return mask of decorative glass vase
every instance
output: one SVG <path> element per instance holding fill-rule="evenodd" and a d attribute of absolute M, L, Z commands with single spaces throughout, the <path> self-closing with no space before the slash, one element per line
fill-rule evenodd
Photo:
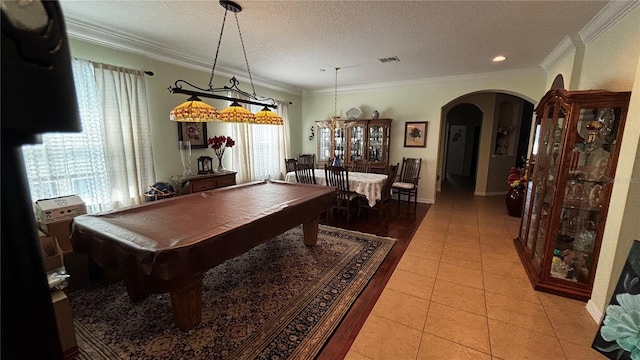
<path fill-rule="evenodd" d="M 182 178 L 188 177 L 193 175 L 191 169 L 191 141 L 179 141 L 179 147 L 181 160 L 183 167 L 183 171 Z"/>
<path fill-rule="evenodd" d="M 521 217 L 524 195 L 524 186 L 518 186 L 514 187 L 510 187 L 507 193 L 506 198 L 506 204 L 509 215 L 515 217 Z"/>
<path fill-rule="evenodd" d="M 226 171 L 226 170 L 223 165 L 223 156 L 219 156 L 221 157 L 217 157 L 218 161 L 218 166 L 216 170 L 216 172 L 221 172 Z"/>

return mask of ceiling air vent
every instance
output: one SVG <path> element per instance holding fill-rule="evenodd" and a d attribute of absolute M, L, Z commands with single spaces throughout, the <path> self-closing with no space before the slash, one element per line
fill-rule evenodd
<path fill-rule="evenodd" d="M 398 57 L 397 56 L 393 56 L 393 57 L 382 58 L 378 59 L 381 63 L 385 63 L 398 62 L 400 61 Z"/>

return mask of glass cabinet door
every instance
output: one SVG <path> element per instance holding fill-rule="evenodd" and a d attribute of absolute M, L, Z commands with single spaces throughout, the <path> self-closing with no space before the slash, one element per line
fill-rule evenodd
<path fill-rule="evenodd" d="M 542 131 L 542 127 L 540 123 L 540 119 L 538 117 L 536 124 L 534 138 L 534 145 L 526 165 L 526 178 L 529 179 L 526 183 L 523 211 L 521 217 L 521 223 L 519 231 L 519 239 L 526 247 L 529 224 L 534 185 L 533 176 L 533 169 L 535 166 L 535 159 L 538 153 L 540 133 Z"/>
<path fill-rule="evenodd" d="M 571 129 L 572 146 L 566 166 L 568 173 L 560 215 L 560 229 L 554 240 L 553 260 L 551 265 L 550 276 L 557 279 L 587 284 L 594 265 L 594 252 L 596 239 L 600 237 L 604 224 L 602 206 L 608 203 L 608 185 L 611 178 L 610 167 L 614 160 L 613 156 L 617 142 L 620 108 L 581 108 L 575 128 Z"/>
<path fill-rule="evenodd" d="M 345 150 L 345 129 L 343 128 L 336 128 L 334 131 L 334 152 L 333 156 L 337 156 L 340 160 L 340 164 L 343 164 L 344 160 Z"/>
<path fill-rule="evenodd" d="M 539 140 L 538 151 L 538 156 L 536 160 L 536 175 L 533 181 L 533 205 L 531 211 L 531 224 L 527 238 L 526 248 L 533 251 L 532 255 L 532 262 L 539 272 L 541 268 L 541 263 L 545 247 L 545 240 L 550 226 L 549 217 L 555 194 L 561 144 L 564 127 L 566 123 L 565 118 L 566 110 L 558 100 L 549 103 L 546 107 L 541 120 L 542 128 L 542 133 Z"/>
<path fill-rule="evenodd" d="M 361 124 L 356 124 L 348 129 L 349 137 L 348 136 L 349 142 L 349 159 L 347 159 L 351 162 L 362 159 L 364 158 L 365 138 L 365 125 Z"/>
<path fill-rule="evenodd" d="M 383 125 L 377 124 L 369 125 L 369 162 L 374 163 L 384 162 L 384 143 L 385 129 Z"/>
<path fill-rule="evenodd" d="M 332 157 L 331 150 L 331 130 L 328 128 L 317 126 L 318 140 L 318 161 L 322 162 L 323 161 L 330 161 Z"/>

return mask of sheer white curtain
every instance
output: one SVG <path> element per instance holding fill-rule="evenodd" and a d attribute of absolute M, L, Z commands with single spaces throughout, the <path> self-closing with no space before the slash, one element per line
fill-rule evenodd
<path fill-rule="evenodd" d="M 72 63 L 79 110 L 83 131 L 79 133 L 51 133 L 42 135 L 42 145 L 25 145 L 22 149 L 30 187 L 32 200 L 75 194 L 79 195 L 86 204 L 90 213 L 102 211 L 143 202 L 143 194 L 147 186 L 153 184 L 155 177 L 149 139 L 149 123 L 147 113 L 146 91 L 143 73 L 94 63 L 85 60 L 73 59 Z"/>
<path fill-rule="evenodd" d="M 132 70 L 104 64 L 95 63 L 95 77 L 98 94 L 102 105 L 103 115 L 105 122 L 105 144 L 107 155 L 107 169 L 111 183 L 111 199 L 115 208 L 133 205 L 144 202 L 144 193 L 155 181 L 155 172 L 153 161 L 144 72 L 139 70 Z"/>
<path fill-rule="evenodd" d="M 233 125 L 233 136 L 237 141 L 232 153 L 233 169 L 238 172 L 236 180 L 240 183 L 268 179 L 281 179 L 286 172 L 284 160 L 289 151 L 289 133 L 288 110 L 288 103 L 281 101 L 277 101 L 278 108 L 276 112 L 283 117 L 284 126 L 268 125 L 249 125 L 241 123 Z M 255 113 L 261 110 L 262 106 L 252 105 L 245 105 L 246 108 Z M 239 94 L 233 94 L 235 98 Z"/>
<path fill-rule="evenodd" d="M 280 174 L 279 178 L 283 179 L 287 172 L 286 170 L 286 166 L 284 162 L 285 158 L 289 157 L 290 151 L 290 125 L 288 115 L 288 110 L 289 102 L 286 101 L 276 100 L 276 104 L 278 107 L 275 112 L 282 117 L 284 122 L 283 126 L 277 126 L 279 133 L 280 138 L 279 157 L 279 170 Z"/>
<path fill-rule="evenodd" d="M 22 147 L 32 200 L 76 194 L 80 196 L 87 206 L 88 212 L 95 212 L 108 210 L 112 208 L 109 191 L 111 185 L 107 176 L 104 146 L 104 129 L 101 109 L 95 84 L 94 66 L 91 62 L 84 60 L 72 59 L 72 67 L 80 117 L 83 131 L 79 133 L 47 133 L 42 135 L 42 143 L 37 145 L 26 145 Z"/>

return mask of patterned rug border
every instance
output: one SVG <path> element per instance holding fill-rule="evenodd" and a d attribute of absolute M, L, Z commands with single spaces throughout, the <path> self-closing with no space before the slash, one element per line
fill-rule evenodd
<path fill-rule="evenodd" d="M 373 271 L 368 271 L 365 276 L 361 277 L 357 285 L 340 294 L 339 299 L 334 306 L 341 308 L 336 311 L 331 311 L 335 318 L 330 320 L 330 326 L 326 329 L 315 328 L 313 333 L 317 338 L 308 342 L 309 346 L 299 346 L 292 355 L 292 359 L 313 359 L 319 352 L 340 323 L 359 295 L 375 274 L 382 263 L 391 250 L 397 240 L 393 238 L 379 236 L 372 234 L 326 226 L 324 227 L 328 229 L 332 229 L 331 231 L 341 232 L 353 234 L 363 238 L 373 239 L 386 241 L 383 246 L 383 251 L 377 253 L 373 263 L 369 263 L 367 269 Z"/>
<path fill-rule="evenodd" d="M 291 359 L 313 359 L 318 354 L 381 265 L 390 252 L 397 240 L 393 238 L 339 228 L 320 224 L 319 229 L 319 238 L 345 238 L 361 245 L 346 249 L 348 253 L 338 258 L 318 279 L 318 283 L 311 283 L 286 304 L 296 304 L 290 308 L 285 306 L 278 314 L 278 326 L 267 326 L 265 332 L 261 330 L 255 331 L 250 337 L 243 340 L 243 344 L 220 358 L 229 359 L 252 359 L 256 358 Z M 74 320 L 77 337 L 87 346 L 91 346 L 90 352 L 81 351 L 81 356 L 77 359 L 89 359 L 102 358 L 107 359 L 132 358 L 113 349 L 79 321 Z M 318 321 L 307 330 L 303 331 L 304 335 L 299 339 L 291 339 L 297 335 L 295 328 L 305 321 L 299 318 L 310 311 L 318 308 L 316 303 L 323 298 L 330 298 Z M 336 287 L 332 282 L 340 281 L 339 276 L 345 276 L 346 271 L 353 275 L 345 287 L 334 296 L 325 296 Z M 360 261 L 367 246 L 374 249 L 363 264 L 353 263 Z M 301 232 L 301 226 L 290 230 Z M 280 348 L 284 344 L 286 351 Z"/>

